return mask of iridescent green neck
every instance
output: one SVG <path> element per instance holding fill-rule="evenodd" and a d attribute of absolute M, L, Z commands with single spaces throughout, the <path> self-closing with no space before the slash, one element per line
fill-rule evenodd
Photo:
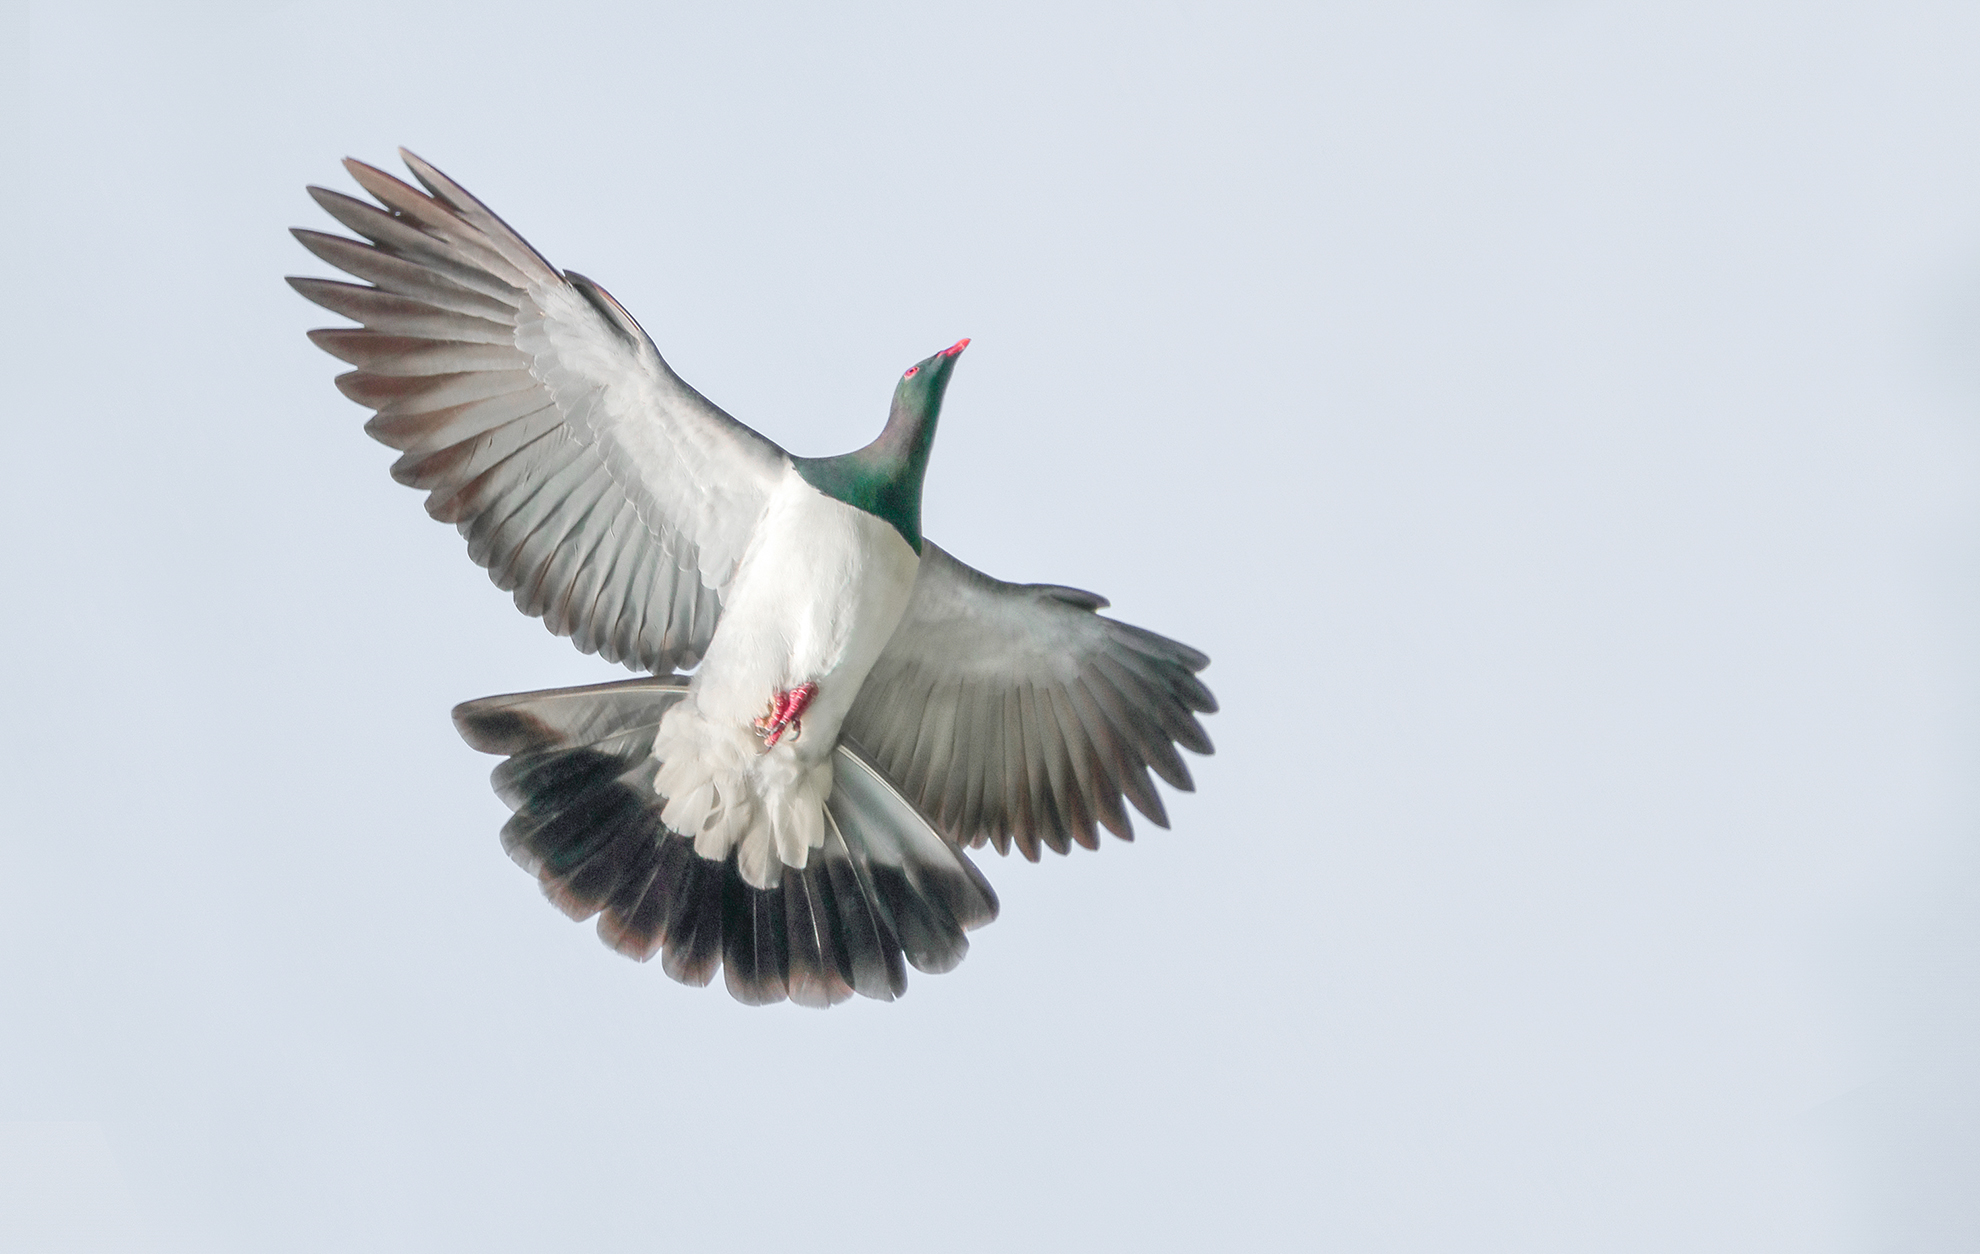
<path fill-rule="evenodd" d="M 918 554 L 922 553 L 921 494 L 940 407 L 939 393 L 931 397 L 897 392 L 884 430 L 871 444 L 854 452 L 826 458 L 791 458 L 799 475 L 821 492 L 891 524 Z"/>

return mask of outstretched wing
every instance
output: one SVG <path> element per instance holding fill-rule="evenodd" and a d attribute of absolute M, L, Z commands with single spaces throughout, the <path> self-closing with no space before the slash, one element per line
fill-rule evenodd
<path fill-rule="evenodd" d="M 1187 646 L 1095 613 L 1107 600 L 1073 588 L 1004 583 L 967 566 L 927 541 L 908 608 L 843 724 L 843 730 L 958 844 L 1017 848 L 1036 861 L 1041 844 L 1066 853 L 1073 842 L 1097 849 L 1096 821 L 1123 839 L 1133 838 L 1123 796 L 1153 822 L 1167 827 L 1166 813 L 1147 771 L 1186 791 L 1194 787 L 1176 746 L 1209 755 L 1213 745 L 1195 716 L 1218 708 L 1209 690 L 1195 677 L 1209 659 Z"/>
<path fill-rule="evenodd" d="M 559 272 L 481 203 L 426 162 L 400 151 L 426 193 L 359 161 L 345 166 L 382 207 L 317 187 L 308 190 L 329 214 L 369 243 L 302 229 L 293 232 L 315 255 L 372 286 L 308 278 L 289 280 L 305 297 L 362 325 L 310 333 L 320 347 L 358 368 L 335 381 L 346 396 L 377 411 L 365 429 L 403 454 L 391 469 L 397 481 L 427 491 L 428 513 L 459 528 L 473 557 L 522 609 L 585 651 L 660 674 L 696 664 L 713 636 L 722 598 L 787 458 L 781 450 L 714 406 L 673 373 L 648 337 L 610 295 L 578 274 Z"/>

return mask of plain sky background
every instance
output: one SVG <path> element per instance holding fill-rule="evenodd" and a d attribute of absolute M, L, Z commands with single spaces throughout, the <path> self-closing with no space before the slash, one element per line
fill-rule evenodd
<path fill-rule="evenodd" d="M 1980 671 L 1980 7 L 1960 5 L 1498 3 L 1439 5 L 35 5 L 6 19 L 6 170 L 5 809 L 0 924 L 0 1249 L 33 1251 L 1118 1250 L 1945 1252 L 1980 1249 Z M 902 1003 L 752 1010 L 621 959 L 548 907 L 497 846 L 502 809 L 446 714 L 462 698 L 622 676 L 520 617 L 402 487 L 302 331 L 331 321 L 280 281 L 325 272 L 284 229 L 331 226 L 301 191 L 405 143 L 468 185 L 548 255 L 610 287 L 689 381 L 796 453 L 832 453 L 869 438 L 900 368 L 967 334 L 928 484 L 929 534 L 991 573 L 1095 588 L 1125 617 L 1206 649 L 1223 711 L 1171 830 L 1036 865 L 984 856 L 1004 910 L 953 974 L 916 978 Z"/>

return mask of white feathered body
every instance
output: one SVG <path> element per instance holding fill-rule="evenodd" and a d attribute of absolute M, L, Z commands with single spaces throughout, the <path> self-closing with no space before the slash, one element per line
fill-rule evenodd
<path fill-rule="evenodd" d="M 782 866 L 802 869 L 825 835 L 825 802 L 833 787 L 832 756 L 842 721 L 908 605 L 918 570 L 919 556 L 889 523 L 821 493 L 790 469 L 776 487 L 734 577 L 718 629 L 683 701 L 668 712 L 655 738 L 654 755 L 662 761 L 656 789 L 668 799 L 663 818 L 672 829 L 692 838 L 698 855 L 720 861 L 737 849 L 740 872 L 751 886 L 775 886 Z M 753 725 L 776 693 L 796 690 L 808 682 L 818 686 L 795 738 L 787 734 L 768 751 Z"/>

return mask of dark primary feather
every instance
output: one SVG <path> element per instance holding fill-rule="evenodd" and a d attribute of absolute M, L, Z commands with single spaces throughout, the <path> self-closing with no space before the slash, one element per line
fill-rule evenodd
<path fill-rule="evenodd" d="M 1123 797 L 1153 822 L 1167 827 L 1167 814 L 1148 771 L 1185 792 L 1194 786 L 1177 746 L 1208 755 L 1213 746 L 1196 715 L 1216 711 L 1216 701 L 1197 676 L 1209 659 L 1192 648 L 1095 613 L 1108 602 L 1092 593 L 1057 586 L 1007 584 L 966 566 L 929 541 L 908 609 L 847 716 L 842 730 L 952 841 L 971 846 L 1015 847 L 1035 861 L 1042 849 L 1097 848 L 1096 824 L 1131 840 Z"/>
<path fill-rule="evenodd" d="M 960 962 L 968 947 L 964 932 L 995 919 L 996 896 L 966 855 L 936 832 L 857 749 L 843 745 L 834 753 L 835 785 L 827 803 L 826 841 L 801 870 L 784 867 L 778 883 L 760 890 L 743 881 L 734 854 L 719 864 L 695 855 L 690 839 L 665 828 L 651 748 L 661 716 L 686 693 L 686 681 L 672 677 L 494 697 L 457 706 L 454 720 L 471 747 L 507 758 L 491 776 L 496 791 L 515 813 L 503 830 L 504 848 L 539 881 L 548 899 L 576 920 L 597 916 L 599 937 L 616 950 L 643 962 L 659 954 L 663 971 L 682 983 L 706 985 L 721 968 L 731 994 L 748 1005 L 790 1000 L 809 1006 L 830 1006 L 854 994 L 888 1000 L 905 992 L 907 964 L 927 972 L 946 971 Z"/>

